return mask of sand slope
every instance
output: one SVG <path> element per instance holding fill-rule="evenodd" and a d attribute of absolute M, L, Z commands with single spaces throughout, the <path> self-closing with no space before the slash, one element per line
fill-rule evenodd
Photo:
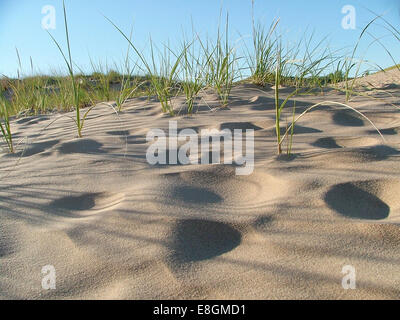
<path fill-rule="evenodd" d="M 255 170 L 251 176 L 236 176 L 234 166 L 224 164 L 151 166 L 146 161 L 146 133 L 153 128 L 167 129 L 170 118 L 161 114 L 159 104 L 154 100 L 133 98 L 118 117 L 105 104 L 96 107 L 86 122 L 83 139 L 76 139 L 72 119 L 55 115 L 15 120 L 12 125 L 21 142 L 17 155 L 1 155 L 0 167 L 0 297 L 15 299 L 155 299 L 159 298 L 240 299 L 400 299 L 400 151 L 399 144 L 400 112 L 384 102 L 356 96 L 350 104 L 367 114 L 385 134 L 385 145 L 367 121 L 354 114 L 336 106 L 326 106 L 311 113 L 300 122 L 295 131 L 293 158 L 276 157 L 274 126 L 273 90 L 263 91 L 250 85 L 241 85 L 234 88 L 229 108 L 219 109 L 215 95 L 206 95 L 194 117 L 180 116 L 176 118 L 179 128 L 224 128 L 255 129 Z M 297 98 L 297 114 L 314 103 L 324 100 L 344 101 L 343 95 L 333 91 L 322 96 L 301 96 Z M 46 264 L 56 267 L 57 290 L 44 291 L 41 287 L 41 270 Z M 355 266 L 357 273 L 357 290 L 342 289 L 342 268 L 345 264 Z M 390 97 L 392 103 L 398 103 L 400 92 Z M 178 109 L 184 101 L 178 97 L 175 104 Z"/>
<path fill-rule="evenodd" d="M 394 68 L 389 70 L 376 72 L 376 73 L 355 79 L 354 83 L 356 88 L 363 88 L 369 90 L 373 89 L 384 90 L 394 90 L 400 88 L 400 72 L 398 68 Z M 351 84 L 354 81 L 350 81 Z"/>

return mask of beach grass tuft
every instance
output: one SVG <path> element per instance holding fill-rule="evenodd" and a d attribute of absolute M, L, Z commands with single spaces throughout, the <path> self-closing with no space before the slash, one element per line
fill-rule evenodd
<path fill-rule="evenodd" d="M 0 102 L 0 128 L 3 139 L 5 142 L 7 146 L 10 153 L 14 153 L 13 137 L 11 129 L 10 122 L 8 107 L 8 103 L 5 99 L 1 97 Z"/>

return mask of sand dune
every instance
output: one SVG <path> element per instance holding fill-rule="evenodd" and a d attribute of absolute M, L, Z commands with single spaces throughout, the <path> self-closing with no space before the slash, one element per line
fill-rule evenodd
<path fill-rule="evenodd" d="M 369 89 L 377 89 L 394 90 L 399 89 L 400 77 L 400 73 L 398 68 L 394 68 L 390 70 L 382 71 L 366 76 L 355 79 L 355 83 L 356 87 L 363 87 Z"/>
<path fill-rule="evenodd" d="M 386 138 L 385 144 L 367 121 L 349 110 L 328 105 L 314 111 L 300 121 L 294 132 L 293 157 L 276 157 L 273 90 L 261 90 L 250 85 L 238 85 L 233 90 L 229 107 L 220 109 L 215 95 L 204 96 L 209 105 L 200 105 L 193 117 L 183 114 L 175 119 L 179 129 L 191 128 L 198 132 L 203 129 L 255 129 L 255 170 L 250 176 L 235 175 L 236 166 L 228 164 L 150 166 L 146 161 L 147 131 L 156 128 L 167 130 L 170 117 L 162 115 L 157 101 L 140 98 L 131 99 L 118 116 L 106 105 L 97 105 L 86 121 L 82 139 L 76 139 L 72 119 L 57 115 L 19 119 L 12 123 L 19 144 L 15 155 L 1 154 L 0 171 L 0 298 L 25 299 L 155 299 L 160 298 L 237 299 L 400 299 L 400 136 L 400 112 L 390 105 L 363 97 L 355 97 L 351 103 L 374 120 Z M 296 96 L 297 113 L 322 100 L 343 101 L 343 94 L 332 91 L 323 96 L 309 95 Z M 57 290 L 43 291 L 41 268 L 46 265 L 54 265 L 57 276 Z M 342 289 L 342 267 L 353 265 L 357 272 L 357 290 Z M 183 98 L 177 97 L 175 107 L 182 110 Z M 395 104 L 399 94 L 397 90 L 391 101 Z M 291 119 L 291 107 L 286 119 Z"/>

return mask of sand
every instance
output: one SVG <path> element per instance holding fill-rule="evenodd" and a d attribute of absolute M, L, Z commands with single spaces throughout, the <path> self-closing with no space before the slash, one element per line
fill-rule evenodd
<path fill-rule="evenodd" d="M 20 142 L 17 155 L 1 154 L 0 166 L 0 298 L 6 299 L 400 299 L 400 135 L 400 112 L 388 103 L 366 97 L 354 97 L 350 104 L 366 114 L 384 132 L 385 144 L 367 121 L 350 111 L 331 104 L 315 110 L 301 120 L 295 130 L 293 157 L 276 157 L 273 90 L 242 84 L 233 89 L 229 107 L 219 108 L 217 98 L 211 92 L 202 97 L 196 116 L 176 116 L 179 129 L 226 128 L 255 129 L 255 170 L 250 176 L 236 176 L 234 164 L 150 166 L 146 160 L 146 133 L 153 128 L 167 129 L 170 117 L 160 114 L 160 105 L 155 99 L 135 98 L 127 102 L 118 117 L 105 104 L 96 106 L 87 119 L 82 139 L 77 139 L 72 120 L 68 116 L 52 115 L 18 119 L 11 124 Z M 297 114 L 314 103 L 326 100 L 344 102 L 344 95 L 333 90 L 322 95 L 297 96 Z M 50 264 L 56 269 L 56 290 L 43 290 L 41 269 Z M 342 288 L 342 267 L 352 265 L 356 271 L 356 290 Z M 399 103 L 400 91 L 393 89 L 386 99 L 393 103 Z M 183 103 L 183 98 L 179 97 L 173 102 L 178 109 Z"/>
<path fill-rule="evenodd" d="M 358 78 L 354 81 L 355 87 L 362 87 L 367 90 L 376 89 L 382 90 L 383 89 L 400 89 L 400 74 L 399 69 L 395 68 L 385 71 L 381 71 L 370 75 Z"/>

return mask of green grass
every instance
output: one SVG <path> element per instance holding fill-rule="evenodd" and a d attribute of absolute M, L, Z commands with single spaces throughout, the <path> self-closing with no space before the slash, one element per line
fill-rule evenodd
<path fill-rule="evenodd" d="M 122 71 L 117 78 L 116 84 L 120 85 L 120 90 L 119 88 L 117 96 L 115 99 L 117 110 L 119 112 L 121 112 L 124 104 L 129 98 L 133 96 L 135 92 L 139 91 L 142 86 L 147 82 L 145 81 L 138 81 L 137 82 L 138 78 L 134 78 L 134 74 L 137 63 L 135 63 L 133 67 L 131 67 L 130 60 L 130 45 L 128 45 L 127 51 L 123 66 Z M 130 40 L 132 37 L 133 27 L 130 34 Z"/>
<path fill-rule="evenodd" d="M 293 129 L 296 123 L 307 114 L 314 109 L 321 106 L 326 105 L 334 105 L 346 108 L 356 113 L 369 122 L 374 129 L 375 129 L 382 139 L 383 142 L 386 143 L 386 141 L 380 130 L 377 127 L 369 118 L 362 113 L 356 109 L 347 104 L 333 101 L 322 101 L 309 107 L 303 112 L 298 116 L 295 118 L 282 137 L 281 142 L 291 134 L 293 134 Z"/>
<path fill-rule="evenodd" d="M 196 50 L 194 44 L 192 47 L 189 41 L 183 41 L 182 48 L 183 52 L 183 56 L 181 60 L 181 70 L 183 76 L 183 80 L 180 84 L 182 90 L 185 96 L 186 103 L 187 107 L 187 113 L 191 115 L 193 112 L 196 97 L 198 97 L 199 93 L 205 88 L 206 84 L 206 74 L 205 74 L 208 63 L 207 57 L 202 54 L 201 50 Z"/>
<path fill-rule="evenodd" d="M 105 17 L 125 39 L 136 54 L 143 65 L 145 71 L 149 76 L 152 87 L 158 98 L 161 104 L 162 110 L 164 113 L 168 113 L 172 116 L 175 114 L 171 99 L 174 93 L 177 89 L 177 74 L 178 76 L 180 62 L 184 54 L 185 49 L 177 56 L 168 46 L 164 46 L 164 49 L 159 56 L 159 64 L 156 63 L 156 51 L 160 53 L 154 45 L 150 38 L 150 60 L 147 60 L 142 52 L 133 43 L 132 39 L 117 26 L 113 21 L 106 17 Z"/>
<path fill-rule="evenodd" d="M 36 75 L 19 79 L 1 79 L 1 85 L 13 92 L 10 113 L 20 115 L 37 114 L 55 111 L 76 111 L 75 120 L 80 137 L 86 115 L 80 115 L 80 109 L 105 101 L 114 101 L 118 111 L 122 111 L 123 105 L 130 97 L 147 94 L 149 96 L 155 94 L 160 102 L 162 111 L 172 116 L 177 113 L 172 105 L 174 97 L 181 94 L 185 96 L 188 113 L 192 114 L 196 98 L 206 88 L 214 89 L 220 100 L 222 106 L 227 105 L 232 88 L 236 82 L 243 80 L 241 72 L 245 69 L 251 74 L 247 80 L 259 86 L 274 85 L 296 87 L 296 94 L 300 92 L 299 88 L 320 88 L 322 93 L 323 87 L 345 81 L 346 100 L 351 97 L 353 79 L 350 75 L 351 71 L 360 68 L 353 61 L 359 43 L 355 47 L 350 58 L 330 52 L 328 44 L 323 40 L 311 49 L 311 43 L 315 42 L 313 35 L 299 39 L 297 44 L 282 46 L 285 41 L 278 31 L 279 19 L 273 20 L 267 29 L 262 24 L 253 22 L 252 50 L 247 50 L 244 56 L 237 56 L 237 47 L 245 43 L 240 41 L 234 46 L 230 43 L 229 28 L 229 20 L 227 14 L 224 29 L 218 26 L 216 40 L 202 39 L 193 31 L 192 41 L 184 41 L 177 50 L 165 44 L 160 49 L 150 40 L 150 51 L 147 55 L 140 51 L 132 39 L 132 30 L 129 36 L 108 18 L 118 32 L 127 40 L 128 48 L 123 65 L 110 67 L 107 62 L 92 62 L 92 74 L 86 75 L 80 70 L 76 73 L 77 64 L 72 61 L 66 13 L 64 12 L 65 32 L 67 43 L 67 51 L 63 51 L 57 41 L 52 38 L 63 57 L 70 77 L 55 75 L 46 76 Z M 131 66 L 132 55 L 136 56 L 136 62 Z M 145 76 L 135 76 L 137 72 L 145 73 Z M 17 72 L 22 75 L 22 66 Z M 302 94 L 313 90 L 303 90 Z M 18 61 L 21 60 L 17 50 Z M 362 39 L 365 29 L 358 42 Z"/>
<path fill-rule="evenodd" d="M 14 149 L 12 131 L 11 131 L 9 115 L 8 109 L 7 102 L 4 98 L 0 99 L 0 129 L 2 137 L 4 140 L 7 146 L 10 153 L 14 153 Z"/>
<path fill-rule="evenodd" d="M 106 18 L 129 44 L 141 62 L 143 70 L 149 75 L 153 92 L 157 95 L 157 97 L 161 104 L 162 111 L 172 116 L 176 113 L 172 104 L 172 98 L 179 94 L 185 94 L 188 113 L 192 114 L 195 100 L 203 88 L 213 88 L 216 92 L 220 100 L 222 106 L 227 105 L 234 82 L 238 79 L 238 73 L 237 64 L 239 59 L 236 55 L 236 49 L 231 44 L 229 38 L 229 20 L 227 15 L 224 33 L 218 26 L 218 33 L 216 41 L 202 40 L 197 36 L 193 36 L 193 41 L 184 41 L 182 47 L 175 50 L 168 45 L 163 45 L 163 50 L 159 50 L 150 39 L 150 58 L 146 58 L 144 53 L 140 51 L 130 38 L 112 21 L 106 17 Z"/>
<path fill-rule="evenodd" d="M 263 86 L 274 83 L 276 59 L 275 58 L 275 49 L 278 41 L 277 37 L 274 37 L 274 33 L 279 23 L 279 19 L 274 19 L 267 30 L 264 25 L 265 24 L 255 22 L 254 13 L 254 1 L 252 1 L 252 43 L 253 47 L 251 52 L 246 46 L 247 55 L 246 56 L 246 62 L 251 74 L 250 81 L 256 85 Z"/>
<path fill-rule="evenodd" d="M 274 86 L 275 113 L 277 153 L 282 154 L 282 144 L 286 139 L 287 145 L 286 153 L 290 154 L 292 149 L 294 126 L 297 121 L 295 99 L 296 95 L 314 93 L 333 86 L 346 93 L 345 101 L 336 104 L 358 112 L 348 105 L 352 95 L 357 94 L 354 89 L 355 80 L 365 62 L 362 58 L 356 58 L 359 46 L 367 34 L 375 40 L 370 45 L 377 43 L 383 46 L 379 40 L 369 33 L 370 26 L 379 19 L 383 20 L 385 27 L 400 42 L 400 32 L 391 24 L 381 16 L 377 16 L 363 29 L 350 55 L 344 54 L 339 50 L 332 52 L 326 38 L 316 41 L 314 33 L 304 35 L 297 43 L 287 42 L 279 31 L 279 19 L 274 19 L 267 28 L 259 23 L 255 23 L 253 14 L 251 45 L 250 50 L 242 40 L 231 42 L 228 13 L 223 28 L 219 23 L 216 39 L 203 39 L 193 30 L 191 39 L 182 41 L 178 48 L 172 48 L 168 43 L 159 47 L 150 39 L 147 53 L 138 49 L 138 44 L 134 43 L 132 31 L 129 35 L 121 30 L 114 22 L 106 18 L 120 35 L 127 41 L 127 49 L 122 66 L 91 60 L 92 69 L 90 74 L 85 74 L 72 59 L 66 8 L 63 0 L 64 25 L 67 48 L 63 50 L 57 40 L 49 33 L 52 40 L 62 56 L 68 71 L 68 76 L 56 73 L 46 76 L 35 70 L 32 58 L 30 58 L 31 76 L 24 77 L 20 54 L 16 51 L 19 66 L 17 79 L 9 79 L 4 77 L 0 79 L 0 92 L 5 98 L 2 107 L 2 135 L 10 151 L 13 149 L 12 138 L 9 122 L 9 115 L 21 116 L 31 114 L 39 114 L 56 111 L 62 112 L 73 111 L 78 137 L 82 136 L 85 121 L 93 107 L 100 102 L 115 102 L 115 111 L 121 112 L 125 103 L 129 98 L 140 95 L 156 96 L 160 103 L 162 112 L 174 116 L 180 113 L 173 105 L 175 96 L 182 94 L 185 98 L 187 114 L 193 114 L 196 100 L 205 89 L 213 89 L 218 96 L 221 106 L 228 105 L 231 92 L 234 85 L 242 80 L 264 87 L 268 85 Z M 281 134 L 282 120 L 285 109 L 289 102 L 293 102 L 293 108 L 290 114 L 292 121 L 285 134 Z M 396 65 L 385 70 L 400 69 L 390 51 L 383 47 Z M 281 86 L 289 87 L 289 92 L 281 99 Z M 243 57 L 238 54 L 239 46 L 245 47 Z M 309 107 L 309 111 L 327 101 Z M 344 83 L 344 89 L 339 88 L 338 83 Z M 83 115 L 81 108 L 87 108 Z"/>
<path fill-rule="evenodd" d="M 309 92 L 312 88 L 321 85 L 320 76 L 323 71 L 330 67 L 331 61 L 330 56 L 325 49 L 319 50 L 323 45 L 323 39 L 311 48 L 310 44 L 313 38 L 313 34 L 310 37 L 294 47 L 284 49 L 282 43 L 279 38 L 274 42 L 275 46 L 273 49 L 275 56 L 274 90 L 275 106 L 275 123 L 277 143 L 277 151 L 279 156 L 282 152 L 282 144 L 285 138 L 281 136 L 281 119 L 283 111 L 288 102 L 299 93 L 304 88 L 306 88 L 305 93 Z M 289 84 L 293 89 L 282 102 L 280 98 L 280 87 L 284 83 Z M 288 150 L 287 151 L 289 155 L 292 149 L 293 134 L 294 132 L 292 127 Z M 302 51 L 300 45 L 302 44 L 306 47 Z M 257 41 L 265 41 L 257 36 Z M 260 47 L 256 42 L 255 49 Z M 300 55 L 301 51 L 304 54 Z M 295 109 L 295 105 L 292 107 Z"/>
<path fill-rule="evenodd" d="M 69 76 L 59 75 L 56 72 L 52 75 L 37 75 L 26 77 L 19 79 L 0 78 L 0 89 L 7 98 L 10 104 L 10 115 L 25 116 L 36 115 L 57 112 L 69 112 L 75 110 L 73 91 L 71 89 L 71 80 Z M 79 103 L 81 109 L 105 101 L 112 101 L 119 102 L 118 109 L 121 110 L 123 104 L 129 98 L 148 94 L 149 81 L 148 77 L 135 75 L 131 73 L 119 73 L 110 79 L 109 99 L 104 99 L 104 90 L 97 74 L 79 75 L 75 77 L 80 83 L 81 95 Z"/>
<path fill-rule="evenodd" d="M 201 45 L 206 62 L 204 76 L 206 86 L 209 87 L 214 88 L 221 102 L 222 106 L 227 106 L 229 98 L 234 82 L 239 79 L 238 67 L 238 63 L 240 59 L 236 54 L 236 48 L 231 45 L 229 37 L 229 17 L 227 13 L 224 33 L 218 25 L 217 38 L 214 42 L 208 40 L 204 41 L 199 40 Z"/>
<path fill-rule="evenodd" d="M 281 131 L 282 127 L 281 123 L 284 110 L 289 101 L 299 94 L 307 94 L 319 87 L 322 92 L 323 87 L 345 81 L 346 102 L 350 99 L 354 85 L 354 79 L 349 77 L 354 68 L 356 77 L 362 61 L 358 63 L 354 62 L 356 52 L 361 40 L 369 27 L 375 20 L 371 21 L 363 30 L 360 35 L 358 41 L 353 50 L 350 58 L 338 55 L 330 50 L 325 38 L 319 41 L 315 41 L 313 32 L 310 36 L 305 35 L 298 43 L 290 46 L 283 46 L 282 36 L 277 31 L 279 20 L 273 23 L 267 31 L 261 26 L 255 26 L 253 18 L 253 50 L 246 60 L 251 72 L 250 81 L 258 85 L 274 84 L 276 142 L 278 155 L 282 154 L 282 144 L 287 139 L 287 154 L 290 155 L 292 148 L 294 129 L 296 122 L 310 111 L 319 106 L 329 103 L 350 109 L 368 120 L 380 134 L 379 130 L 366 116 L 347 104 L 338 102 L 331 102 L 325 101 L 311 106 L 296 119 L 295 114 L 295 100 L 293 104 L 292 123 L 282 136 Z M 284 99 L 281 99 L 280 89 L 282 85 L 292 88 L 286 95 Z"/>
<path fill-rule="evenodd" d="M 65 4 L 63 2 L 65 31 L 67 50 L 63 50 L 57 40 L 49 34 L 62 56 L 68 71 L 68 76 L 54 72 L 50 75 L 43 75 L 35 71 L 32 57 L 30 61 L 31 72 L 29 76 L 23 76 L 22 64 L 18 48 L 16 51 L 19 67 L 17 71 L 18 79 L 11 79 L 6 77 L 0 78 L 0 89 L 8 104 L 7 110 L 9 115 L 21 116 L 42 114 L 56 111 L 61 112 L 75 111 L 74 121 L 77 129 L 78 137 L 82 137 L 83 126 L 88 114 L 97 103 L 107 101 L 115 101 L 119 112 L 126 100 L 135 95 L 144 95 L 145 85 L 141 91 L 141 86 L 147 82 L 148 77 L 138 76 L 133 75 L 134 68 L 129 68 L 129 73 L 127 69 L 128 65 L 124 66 L 122 73 L 116 71 L 101 63 L 92 63 L 93 72 L 86 76 L 74 63 L 72 59 L 69 34 Z M 81 114 L 81 108 L 89 108 L 85 113 Z M 75 72 L 74 67 L 79 69 Z"/>
<path fill-rule="evenodd" d="M 74 121 L 76 125 L 78 137 L 82 139 L 82 130 L 86 119 L 89 113 L 95 105 L 93 105 L 84 113 L 82 117 L 80 111 L 81 106 L 80 103 L 82 95 L 81 85 L 82 83 L 79 78 L 77 78 L 74 72 L 74 67 L 72 59 L 67 18 L 65 3 L 65 1 L 63 0 L 63 9 L 65 32 L 67 46 L 67 50 L 68 54 L 66 55 L 57 41 L 49 32 L 51 38 L 57 47 L 63 58 L 68 70 L 70 78 L 73 97 L 73 101 L 75 110 L 75 117 Z"/>

